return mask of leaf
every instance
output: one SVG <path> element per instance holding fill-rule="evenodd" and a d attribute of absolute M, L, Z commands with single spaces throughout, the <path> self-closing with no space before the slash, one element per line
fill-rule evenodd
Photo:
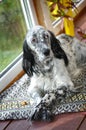
<path fill-rule="evenodd" d="M 53 12 L 56 6 L 56 3 L 54 3 L 51 5 L 50 5 L 49 9 L 50 7 L 50 12 Z"/>
<path fill-rule="evenodd" d="M 52 14 L 53 17 L 58 17 L 65 18 L 69 18 L 67 19 L 73 18 L 66 14 L 65 13 L 63 10 L 59 10 L 58 9 L 57 14 Z"/>
<path fill-rule="evenodd" d="M 52 14 L 53 17 L 61 17 L 61 15 L 59 14 Z"/>
<path fill-rule="evenodd" d="M 66 9 L 66 7 L 61 3 L 59 2 L 61 1 L 57 2 L 58 8 L 61 9 Z"/>
<path fill-rule="evenodd" d="M 76 6 L 75 2 L 71 1 L 69 2 L 65 2 L 68 4 L 67 9 L 74 8 L 77 10 L 78 10 Z"/>

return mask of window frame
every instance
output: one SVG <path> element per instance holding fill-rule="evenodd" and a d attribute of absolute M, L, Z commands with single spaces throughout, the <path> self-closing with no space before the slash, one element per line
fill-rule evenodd
<path fill-rule="evenodd" d="M 58 34 L 61 30 L 61 28 L 59 27 L 61 23 L 59 20 L 58 24 L 56 24 L 53 26 L 51 21 L 50 18 L 48 7 L 46 5 L 44 1 L 46 0 L 35 0 L 37 1 L 31 0 L 20 0 L 24 15 L 25 20 L 26 22 L 27 30 L 29 30 L 32 26 L 40 24 L 41 25 L 52 31 L 56 34 Z M 22 57 L 23 53 L 21 53 L 16 59 L 1 72 L 0 77 L 0 92 L 5 89 L 7 85 L 11 83 L 15 78 L 16 77 L 23 71 L 22 64 Z M 83 0 L 83 1 L 79 3 L 78 7 L 79 13 L 86 5 L 86 4 L 85 0 Z M 32 23 L 30 24 L 29 25 L 28 18 L 27 20 L 28 14 L 27 15 L 26 10 L 28 11 L 28 8 L 30 10 L 30 14 Z M 25 8 L 23 2 L 24 2 L 27 1 L 27 8 L 25 11 Z M 40 10 L 39 8 L 40 6 Z"/>

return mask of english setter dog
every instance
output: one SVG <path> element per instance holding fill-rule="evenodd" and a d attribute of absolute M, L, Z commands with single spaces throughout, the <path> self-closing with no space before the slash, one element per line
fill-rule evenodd
<path fill-rule="evenodd" d="M 45 29 L 44 27 L 40 26 L 36 26 L 29 30 L 29 31 L 26 36 L 23 47 L 23 68 L 24 70 L 30 78 L 30 85 L 28 88 L 28 95 L 29 95 L 37 102 L 37 106 L 35 108 L 35 112 L 32 118 L 36 120 L 38 119 L 43 120 L 49 121 L 52 120 L 53 115 L 52 114 L 48 107 L 57 97 L 57 95 L 64 95 L 65 91 L 66 90 L 71 91 L 75 91 L 74 84 L 72 80 L 72 78 L 76 78 L 79 74 L 81 71 L 80 65 L 86 62 L 86 46 L 81 43 L 78 39 L 62 34 L 56 37 L 55 36 L 52 32 Z"/>

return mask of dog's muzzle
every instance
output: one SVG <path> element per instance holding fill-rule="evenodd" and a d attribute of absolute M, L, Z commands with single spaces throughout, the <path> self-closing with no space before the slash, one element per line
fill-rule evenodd
<path fill-rule="evenodd" d="M 43 53 L 45 56 L 49 56 L 50 54 L 50 50 L 49 49 L 45 49 Z"/>
<path fill-rule="evenodd" d="M 50 49 L 44 49 L 43 53 L 45 56 L 43 63 L 47 66 L 50 65 L 53 59 L 52 55 L 51 57 Z"/>

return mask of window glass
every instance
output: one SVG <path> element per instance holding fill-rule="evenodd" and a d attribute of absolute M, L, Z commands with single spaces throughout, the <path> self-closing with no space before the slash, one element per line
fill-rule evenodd
<path fill-rule="evenodd" d="M 0 72 L 16 58 L 22 51 L 22 46 L 23 42 L 26 32 L 26 25 L 25 23 L 23 14 L 20 2 L 20 0 L 13 0 L 15 1 L 9 0 L 0 0 Z"/>

